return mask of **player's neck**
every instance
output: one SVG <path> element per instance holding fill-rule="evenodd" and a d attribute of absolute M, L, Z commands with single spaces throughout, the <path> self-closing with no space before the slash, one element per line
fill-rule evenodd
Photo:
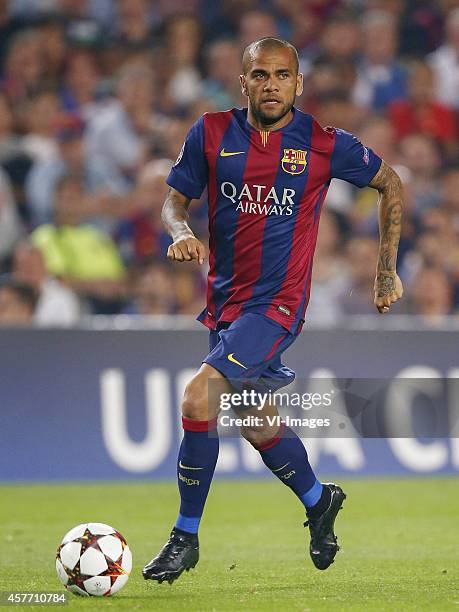
<path fill-rule="evenodd" d="M 291 122 L 293 118 L 293 114 L 292 110 L 291 110 L 277 122 L 272 124 L 266 124 L 262 122 L 254 115 L 252 111 L 249 106 L 247 114 L 247 120 L 250 125 L 256 129 L 262 131 L 272 131 L 280 129 L 285 126 Z"/>

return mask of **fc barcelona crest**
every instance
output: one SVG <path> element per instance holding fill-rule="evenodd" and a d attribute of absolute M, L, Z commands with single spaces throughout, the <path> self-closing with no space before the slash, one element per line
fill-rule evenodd
<path fill-rule="evenodd" d="M 301 174 L 305 170 L 307 163 L 306 156 L 308 151 L 289 149 L 284 149 L 283 157 L 281 161 L 282 165 L 282 169 L 286 172 L 293 175 Z"/>

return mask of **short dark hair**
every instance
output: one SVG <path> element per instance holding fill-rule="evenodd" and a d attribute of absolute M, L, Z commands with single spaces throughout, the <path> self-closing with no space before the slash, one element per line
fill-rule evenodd
<path fill-rule="evenodd" d="M 259 50 L 270 50 L 283 48 L 289 50 L 294 59 L 296 74 L 299 70 L 299 59 L 297 49 L 292 44 L 285 40 L 273 37 L 264 37 L 249 44 L 245 49 L 243 53 L 242 62 L 243 73 L 247 74 L 251 62 L 253 61 L 255 53 Z"/>

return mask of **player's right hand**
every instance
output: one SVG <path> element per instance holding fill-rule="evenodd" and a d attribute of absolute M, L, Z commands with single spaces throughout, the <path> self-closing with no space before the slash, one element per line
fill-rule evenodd
<path fill-rule="evenodd" d="M 171 260 L 180 262 L 196 260 L 203 265 L 206 253 L 204 245 L 194 236 L 189 236 L 175 240 L 168 248 L 167 257 Z"/>

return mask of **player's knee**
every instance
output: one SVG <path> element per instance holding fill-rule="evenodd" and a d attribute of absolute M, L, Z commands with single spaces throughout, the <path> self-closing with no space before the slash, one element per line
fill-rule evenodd
<path fill-rule="evenodd" d="M 273 428 L 268 426 L 254 427 L 243 426 L 241 429 L 241 435 L 251 444 L 256 448 L 260 446 L 268 441 L 274 437 L 276 432 Z"/>
<path fill-rule="evenodd" d="M 187 418 L 198 420 L 209 420 L 215 416 L 215 414 L 209 414 L 208 399 L 208 378 L 198 373 L 186 386 L 184 396 L 182 402 L 182 415 Z"/>
<path fill-rule="evenodd" d="M 255 430 L 248 427 L 240 427 L 241 435 L 251 444 L 255 447 L 259 445 L 259 439 L 260 435 L 259 432 L 255 431 Z"/>

